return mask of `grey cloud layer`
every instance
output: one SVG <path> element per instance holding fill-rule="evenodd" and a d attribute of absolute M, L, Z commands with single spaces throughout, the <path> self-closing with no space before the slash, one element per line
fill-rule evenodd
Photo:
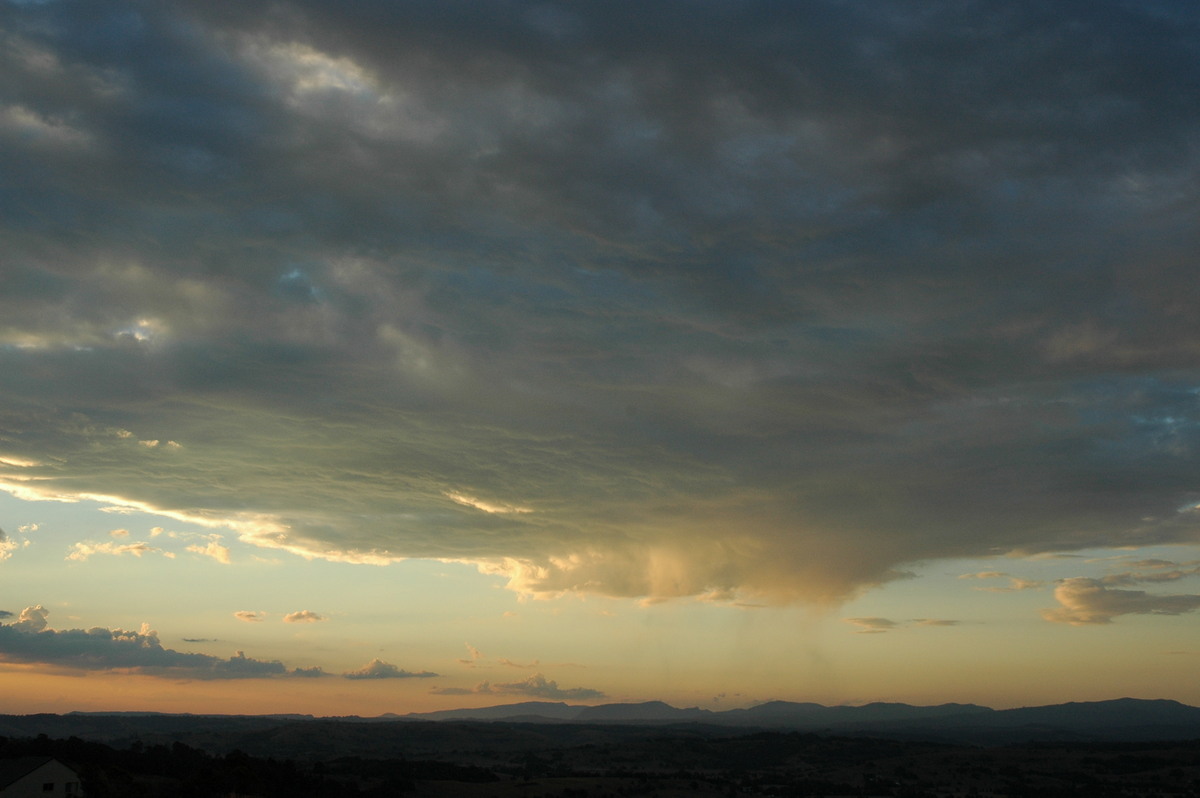
<path fill-rule="evenodd" d="M 156 632 L 145 627 L 139 631 L 102 628 L 57 630 L 49 628 L 48 611 L 39 605 L 25 609 L 14 622 L 0 625 L 0 661 L 39 664 L 86 671 L 120 670 L 150 676 L 206 680 L 216 679 L 260 678 L 285 675 L 289 672 L 281 662 L 259 660 L 247 657 L 240 651 L 227 659 L 199 653 L 182 652 L 163 647 Z"/>
<path fill-rule="evenodd" d="M 17 491 L 115 496 L 236 526 L 248 540 L 349 560 L 418 556 L 490 561 L 523 588 L 664 597 L 746 589 L 780 599 L 831 599 L 888 578 L 905 563 L 926 558 L 1195 540 L 1197 412 L 1197 157 L 1200 17 L 1190 4 L 881 3 L 868 9 L 842 4 L 522 3 L 54 3 L 0 6 L 0 235 L 5 239 L 0 296 L 0 479 Z"/>

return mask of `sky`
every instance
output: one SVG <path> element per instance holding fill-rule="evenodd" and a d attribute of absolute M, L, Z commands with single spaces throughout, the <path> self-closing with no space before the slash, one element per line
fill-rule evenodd
<path fill-rule="evenodd" d="M 1134 696 L 1200 703 L 1200 271 L 1200 10 L 1188 0 L 846 2 L 329 0 L 0 0 L 0 714 L 90 710 L 371 715 L 538 700 L 590 703 L 654 700 L 720 710 L 768 701 L 974 703 L 1003 707 Z"/>

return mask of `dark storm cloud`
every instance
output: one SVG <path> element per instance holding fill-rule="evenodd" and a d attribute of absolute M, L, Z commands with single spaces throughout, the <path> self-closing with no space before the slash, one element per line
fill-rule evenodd
<path fill-rule="evenodd" d="M 508 574 L 519 589 L 657 596 L 762 592 L 779 600 L 835 598 L 892 577 L 903 563 L 940 557 L 1196 540 L 1197 352 L 1197 167 L 1200 16 L 1188 3 L 801 3 L 272 3 L 58 3 L 0 6 L 0 233 L 6 242 L 0 278 L 0 480 L 20 495 L 105 495 L 234 526 L 244 538 L 310 555 L 372 562 L 408 555 L 473 560 Z"/>
<path fill-rule="evenodd" d="M 17 621 L 0 625 L 0 661 L 39 664 L 86 671 L 106 671 L 117 670 L 158 677 L 210 680 L 215 679 L 260 678 L 282 675 L 287 672 L 282 663 L 248 658 L 240 651 L 228 659 L 197 653 L 180 652 L 162 646 L 156 632 L 144 626 L 140 631 L 102 628 L 59 630 L 48 628 L 48 611 L 39 606 L 24 609 Z"/>

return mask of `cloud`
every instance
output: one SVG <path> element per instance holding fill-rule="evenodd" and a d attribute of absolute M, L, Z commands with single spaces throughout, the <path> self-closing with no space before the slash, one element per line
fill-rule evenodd
<path fill-rule="evenodd" d="M 432 689 L 431 693 L 439 695 L 465 695 L 474 694 L 497 695 L 518 695 L 551 700 L 582 700 L 606 697 L 602 691 L 589 688 L 560 688 L 555 680 L 547 680 L 542 673 L 536 673 L 521 681 L 495 684 L 485 681 L 470 689 L 451 687 Z"/>
<path fill-rule="evenodd" d="M 438 674 L 428 671 L 412 672 L 401 669 L 397 666 L 375 658 L 358 670 L 343 673 L 342 676 L 347 679 L 357 680 L 376 679 L 412 678 L 427 678 L 439 676 Z"/>
<path fill-rule="evenodd" d="M 962 579 L 995 579 L 1008 578 L 1008 586 L 999 586 L 977 587 L 972 589 L 980 591 L 999 593 L 1016 592 L 1041 588 L 1046 584 L 1042 581 L 1026 579 L 1002 572 L 989 571 L 970 574 L 963 574 L 957 578 Z"/>
<path fill-rule="evenodd" d="M 479 650 L 468 643 L 464 643 L 465 646 L 468 652 L 469 658 L 461 658 L 457 659 L 458 662 L 469 667 L 475 667 L 475 665 L 483 656 Z"/>
<path fill-rule="evenodd" d="M 856 626 L 858 634 L 880 634 L 909 625 L 924 627 L 947 627 L 960 625 L 961 621 L 953 619 L 933 619 L 923 618 L 913 619 L 907 622 L 902 622 L 880 617 L 857 617 L 853 618 L 842 618 L 843 622 Z"/>
<path fill-rule="evenodd" d="M 74 561 L 85 561 L 95 554 L 102 554 L 118 556 L 125 555 L 132 555 L 139 558 L 144 554 L 153 553 L 171 559 L 175 557 L 174 553 L 152 546 L 144 542 L 120 543 L 112 541 L 104 542 L 80 542 L 74 544 L 66 559 Z"/>
<path fill-rule="evenodd" d="M 519 663 L 506 658 L 500 658 L 496 661 L 502 665 L 509 667 L 520 669 L 531 669 L 539 666 L 539 660 L 535 659 L 527 663 Z"/>
<path fill-rule="evenodd" d="M 589 688 L 559 688 L 557 682 L 553 680 L 547 680 L 542 673 L 536 673 L 523 680 L 518 682 L 495 684 L 491 686 L 492 692 L 507 694 L 516 694 L 539 698 L 558 700 L 563 699 L 584 699 L 601 698 L 605 696 L 603 692 Z"/>
<path fill-rule="evenodd" d="M 327 618 L 315 612 L 308 610 L 301 610 L 295 612 L 289 613 L 282 618 L 283 622 L 291 624 L 300 623 L 312 623 L 325 621 Z"/>
<path fill-rule="evenodd" d="M 6 243 L 0 336 L 0 489 L 30 499 L 103 497 L 301 556 L 360 563 L 430 558 L 474 563 L 526 594 L 592 593 L 657 600 L 690 595 L 764 603 L 837 601 L 898 577 L 914 561 L 1200 541 L 1192 464 L 1200 447 L 1196 365 L 1195 197 L 1197 108 L 1178 100 L 1200 86 L 1193 13 L 1118 2 L 1073 7 L 932 1 L 915 17 L 902 3 L 708 4 L 570 4 L 550 15 L 488 5 L 468 15 L 430 0 L 383 5 L 279 0 L 266 15 L 238 3 L 102 4 L 76 15 L 57 3 L 15 6 L 0 65 L 10 90 L 0 105 L 0 236 Z"/>
<path fill-rule="evenodd" d="M 1113 573 L 1100 577 L 1103 584 L 1110 586 L 1123 586 L 1177 581 L 1200 574 L 1200 567 L 1193 563 L 1181 564 L 1160 560 L 1155 560 L 1150 562 L 1130 563 L 1136 567 L 1140 567 L 1144 570 Z"/>
<path fill-rule="evenodd" d="M 490 692 L 490 686 L 487 682 L 483 682 L 474 689 L 453 687 L 433 688 L 429 692 L 435 695 L 470 695 Z"/>
<path fill-rule="evenodd" d="M 0 661 L 43 665 L 82 671 L 117 671 L 164 678 L 209 680 L 215 679 L 263 678 L 284 675 L 287 671 L 281 662 L 250 659 L 240 650 L 227 660 L 205 654 L 181 652 L 162 646 L 157 633 L 144 624 L 140 631 L 101 628 L 56 630 L 49 627 L 49 611 L 38 605 L 24 609 L 15 622 L 0 625 Z"/>
<path fill-rule="evenodd" d="M 218 540 L 212 540 L 205 545 L 190 545 L 186 547 L 187 551 L 210 557 L 223 564 L 230 564 L 231 560 L 229 548 L 219 543 Z"/>
<path fill-rule="evenodd" d="M 18 543 L 9 539 L 2 529 L 0 529 L 0 561 L 4 561 L 12 556 L 12 552 L 18 548 Z"/>
<path fill-rule="evenodd" d="M 1200 609 L 1200 595 L 1160 594 L 1151 594 L 1144 591 L 1110 588 L 1101 580 L 1090 578 L 1077 577 L 1061 580 L 1053 593 L 1060 607 L 1041 610 L 1042 617 L 1048 621 L 1076 625 L 1109 624 L 1118 616 L 1132 614 L 1177 615 Z"/>
<path fill-rule="evenodd" d="M 317 666 L 307 668 L 302 668 L 298 667 L 289 672 L 291 676 L 306 678 L 317 678 L 329 675 Z"/>
<path fill-rule="evenodd" d="M 254 623 L 261 622 L 267 617 L 268 613 L 259 611 L 254 611 L 242 610 L 233 612 L 234 617 L 244 622 Z"/>
<path fill-rule="evenodd" d="M 852 625 L 859 627 L 858 633 L 865 634 L 883 633 L 895 628 L 899 625 L 898 622 L 889 619 L 877 617 L 858 617 L 856 618 L 842 618 L 843 621 Z"/>

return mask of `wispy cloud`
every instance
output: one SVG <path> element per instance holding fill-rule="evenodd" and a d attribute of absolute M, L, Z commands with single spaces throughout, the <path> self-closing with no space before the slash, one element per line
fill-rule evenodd
<path fill-rule="evenodd" d="M 841 619 L 845 622 L 858 627 L 858 633 L 867 634 L 883 633 L 895 628 L 899 625 L 898 622 L 889 619 L 878 617 L 855 617 Z"/>
<path fill-rule="evenodd" d="M 96 542 L 85 542 L 74 543 L 66 559 L 82 562 L 97 554 L 111 555 L 115 556 L 130 555 L 140 558 L 143 554 L 154 553 L 172 560 L 176 556 L 172 553 L 143 542 L 119 543 L 114 541 Z"/>
<path fill-rule="evenodd" d="M 907 621 L 900 621 L 879 617 L 854 617 L 852 618 L 842 618 L 843 622 L 858 627 L 857 632 L 861 634 L 878 634 L 888 632 L 905 626 L 936 627 L 947 627 L 960 625 L 962 621 L 951 619 L 936 619 L 920 618 Z"/>
<path fill-rule="evenodd" d="M 457 661 L 461 664 L 474 668 L 483 656 L 481 651 L 468 643 L 464 643 L 469 655 L 468 658 L 459 658 Z"/>
<path fill-rule="evenodd" d="M 981 579 L 985 580 L 1000 579 L 1007 579 L 1009 583 L 1005 586 L 990 586 L 976 587 L 972 589 L 984 592 L 1005 593 L 1039 589 L 1045 586 L 1045 582 L 1040 580 L 1031 580 L 1015 576 L 1004 572 L 992 571 L 985 571 L 960 575 L 958 579 Z"/>

